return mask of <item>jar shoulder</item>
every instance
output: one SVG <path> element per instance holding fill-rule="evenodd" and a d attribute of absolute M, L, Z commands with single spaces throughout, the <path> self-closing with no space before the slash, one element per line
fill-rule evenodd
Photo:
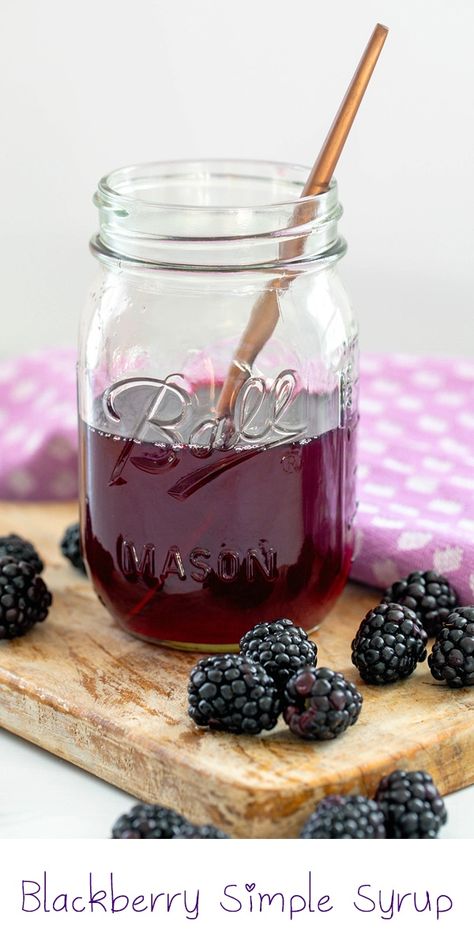
<path fill-rule="evenodd" d="M 101 267 L 89 289 L 82 315 L 80 331 L 80 354 L 85 359 L 93 338 L 95 348 L 106 345 L 112 334 L 121 345 L 133 334 L 139 343 L 148 336 L 160 336 L 162 345 L 183 338 L 186 332 L 191 343 L 208 338 L 220 338 L 243 332 L 251 315 L 263 297 L 268 297 L 278 316 L 272 334 L 276 337 L 292 335 L 294 345 L 303 349 L 308 346 L 325 349 L 354 341 L 358 334 L 358 325 L 346 286 L 336 265 L 293 274 L 288 278 L 272 278 L 261 272 L 244 277 L 240 274 L 212 276 L 205 274 L 178 274 L 162 272 L 138 274 L 121 268 Z"/>

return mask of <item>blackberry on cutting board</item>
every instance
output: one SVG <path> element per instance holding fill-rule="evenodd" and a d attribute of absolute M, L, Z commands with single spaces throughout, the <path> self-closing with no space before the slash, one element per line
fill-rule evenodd
<path fill-rule="evenodd" d="M 200 660 L 191 672 L 188 689 L 189 703 L 189 715 L 197 725 L 236 733 L 257 734 L 264 730 L 270 730 L 276 725 L 281 706 L 279 695 L 273 681 L 263 668 L 245 655 L 225 654 L 211 656 Z"/>
<path fill-rule="evenodd" d="M 174 810 L 157 805 L 141 803 L 133 806 L 131 810 L 117 819 L 112 828 L 112 839 L 165 839 L 176 838 L 188 823 L 186 819 Z"/>
<path fill-rule="evenodd" d="M 300 838 L 307 839 L 382 839 L 386 837 L 384 814 L 378 803 L 360 795 L 332 795 L 323 799 L 316 809 L 307 820 L 300 834 Z"/>
<path fill-rule="evenodd" d="M 427 635 L 413 611 L 396 603 L 384 603 L 367 612 L 352 643 L 352 660 L 364 681 L 371 684 L 388 684 L 412 675 L 418 663 L 425 660 Z"/>
<path fill-rule="evenodd" d="M 0 536 L 0 558 L 6 556 L 11 556 L 16 560 L 21 560 L 29 564 L 37 574 L 41 573 L 44 567 L 44 563 L 32 543 L 15 534 L 8 534 L 10 535 Z"/>
<path fill-rule="evenodd" d="M 474 686 L 474 606 L 457 608 L 451 613 L 439 632 L 428 661 L 432 676 L 439 681 L 445 681 L 450 687 L 457 688 Z"/>
<path fill-rule="evenodd" d="M 0 558 L 0 639 L 11 639 L 24 635 L 35 623 L 43 621 L 47 616 L 52 597 L 42 578 L 36 574 L 34 569 L 28 562 L 18 561 L 13 556 L 5 556 Z"/>
<path fill-rule="evenodd" d="M 201 825 L 194 825 L 187 822 L 179 831 L 176 835 L 176 838 L 183 839 L 229 839 L 230 837 L 214 826 L 209 824 Z"/>
<path fill-rule="evenodd" d="M 297 626 L 290 619 L 285 618 L 259 623 L 242 637 L 240 644 L 240 652 L 262 665 L 266 672 L 273 679 L 281 696 L 290 677 L 302 667 L 306 665 L 316 666 L 317 648 L 316 644 L 309 639 L 307 634 L 301 627 Z"/>
<path fill-rule="evenodd" d="M 326 668 L 317 668 L 305 667 L 290 679 L 285 690 L 284 703 L 284 719 L 292 732 L 299 737 L 309 740 L 327 740 L 336 738 L 357 721 L 362 705 L 362 697 L 355 686 L 340 673 Z"/>
<path fill-rule="evenodd" d="M 394 583 L 386 591 L 382 601 L 386 603 L 393 602 L 407 607 L 415 612 L 421 624 L 429 636 L 435 636 L 440 629 L 444 621 L 457 605 L 458 601 L 457 593 L 445 577 L 433 571 L 414 571 L 405 578 Z"/>
<path fill-rule="evenodd" d="M 86 575 L 86 570 L 82 554 L 80 534 L 80 526 L 78 522 L 67 527 L 65 531 L 60 545 L 62 553 L 71 563 L 75 568 Z"/>
<path fill-rule="evenodd" d="M 408 772 L 397 770 L 382 779 L 378 787 L 375 798 L 384 813 L 387 838 L 436 838 L 442 825 L 448 820 L 444 803 L 430 775 L 422 771 Z"/>

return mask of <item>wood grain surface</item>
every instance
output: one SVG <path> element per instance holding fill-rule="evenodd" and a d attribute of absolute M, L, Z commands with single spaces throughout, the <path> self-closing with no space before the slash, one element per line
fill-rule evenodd
<path fill-rule="evenodd" d="M 35 542 L 48 564 L 44 576 L 55 598 L 48 620 L 18 640 L 0 642 L 0 725 L 146 801 L 158 802 L 175 808 L 197 822 L 213 822 L 232 835 L 242 837 L 294 837 L 317 801 L 327 793 L 352 791 L 372 793 L 381 775 L 397 767 L 430 770 L 443 793 L 474 783 L 474 690 L 453 691 L 431 679 L 426 663 L 407 681 L 383 689 L 362 684 L 350 660 L 350 642 L 363 614 L 379 599 L 376 591 L 350 584 L 341 600 L 315 636 L 319 649 L 319 663 L 343 671 L 363 691 L 364 703 L 359 722 L 336 741 L 310 744 L 293 737 L 284 724 L 258 738 L 212 733 L 195 727 L 187 715 L 186 689 L 189 671 L 199 656 L 147 644 L 121 632 L 98 601 L 89 584 L 61 556 L 58 546 L 64 527 L 78 517 L 75 504 L 0 504 L 0 533 L 17 532 Z"/>

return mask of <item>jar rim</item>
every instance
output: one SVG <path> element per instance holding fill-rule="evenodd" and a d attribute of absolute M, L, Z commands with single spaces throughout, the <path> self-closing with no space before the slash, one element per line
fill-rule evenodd
<path fill-rule="evenodd" d="M 295 197 L 281 200 L 252 203 L 211 204 L 200 202 L 185 203 L 144 199 L 138 191 L 128 192 L 117 185 L 140 180 L 138 174 L 148 173 L 149 181 L 154 173 L 170 178 L 182 169 L 181 177 L 193 175 L 203 171 L 207 174 L 232 174 L 233 178 L 240 176 L 244 181 L 256 176 L 252 174 L 244 174 L 244 168 L 261 170 L 260 180 L 269 180 L 274 177 L 270 173 L 264 174 L 264 169 L 277 171 L 280 183 L 296 186 L 300 193 L 303 189 L 311 168 L 302 164 L 262 159 L 244 159 L 210 158 L 208 159 L 174 159 L 132 164 L 119 167 L 106 174 L 99 181 L 93 202 L 99 207 L 102 200 L 118 200 L 126 204 L 137 204 L 145 207 L 176 211 L 199 211 L 234 212 L 245 208 L 254 211 L 269 209 L 281 209 L 289 206 L 318 204 L 325 196 L 337 193 L 337 181 L 333 177 L 328 188 L 320 194 L 303 196 L 299 193 Z M 242 170 L 235 173 L 234 168 Z"/>
<path fill-rule="evenodd" d="M 168 267 L 206 269 L 241 269 L 297 265 L 309 259 L 323 260 L 340 256 L 346 247 L 337 232 L 337 223 L 342 213 L 338 198 L 337 181 L 333 179 L 326 190 L 316 195 L 301 196 L 309 170 L 301 165 L 261 160 L 221 158 L 151 162 L 126 166 L 109 173 L 100 180 L 94 201 L 99 210 L 100 232 L 91 242 L 92 252 L 132 263 Z"/>

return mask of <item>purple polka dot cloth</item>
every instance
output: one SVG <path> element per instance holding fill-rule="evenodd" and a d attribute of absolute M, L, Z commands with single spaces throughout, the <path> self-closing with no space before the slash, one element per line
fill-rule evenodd
<path fill-rule="evenodd" d="M 448 576 L 465 604 L 474 600 L 474 362 L 461 359 L 369 354 L 361 358 L 361 382 L 358 487 L 359 506 L 355 524 L 355 553 L 352 578 L 382 588 L 415 569 L 433 569 Z M 65 500 L 77 497 L 77 442 L 75 353 L 70 350 L 55 350 L 29 355 L 0 364 L 0 498 L 10 500 Z"/>
<path fill-rule="evenodd" d="M 64 500 L 76 497 L 78 490 L 76 381 L 75 354 L 70 350 L 51 350 L 24 356 L 0 363 L 0 498 L 7 500 Z"/>
<path fill-rule="evenodd" d="M 360 437 L 358 473 L 358 511 L 355 526 L 355 557 L 352 572 L 352 578 L 383 588 L 415 569 L 433 570 L 446 575 L 465 604 L 474 602 L 474 362 L 458 359 L 393 355 L 364 355 L 361 360 Z"/>

